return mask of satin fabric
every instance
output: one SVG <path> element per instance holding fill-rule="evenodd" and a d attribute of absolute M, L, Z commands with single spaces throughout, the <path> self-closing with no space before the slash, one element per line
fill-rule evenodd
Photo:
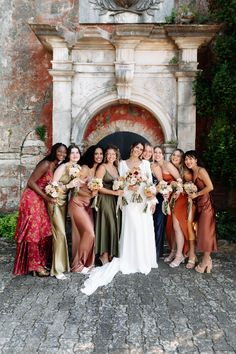
<path fill-rule="evenodd" d="M 165 226 L 165 216 L 162 211 L 162 206 L 163 198 L 162 196 L 159 192 L 156 197 L 158 201 L 155 211 L 153 215 L 154 227 L 155 233 L 156 253 L 157 262 L 158 262 L 160 257 L 163 256 L 164 250 L 164 242 L 165 232 L 164 234 Z M 157 179 L 153 176 L 153 183 L 158 183 Z"/>
<path fill-rule="evenodd" d="M 210 194 L 208 193 L 203 195 L 196 198 L 197 214 L 196 216 L 197 220 L 197 251 L 208 252 L 216 251 L 217 249 L 216 236 L 216 232 L 215 213 L 213 205 Z M 198 187 L 198 191 L 201 191 L 205 187 L 204 183 L 198 176 L 195 181 L 196 186 Z"/>
<path fill-rule="evenodd" d="M 89 192 L 86 185 L 80 188 L 79 192 L 74 194 L 71 199 L 69 205 L 69 214 L 71 218 L 72 226 L 72 253 L 71 272 L 81 272 L 84 267 L 89 268 L 93 266 L 94 262 L 94 245 L 95 239 L 93 218 L 93 214 L 90 205 L 91 200 L 89 197 L 81 195 L 80 191 L 84 191 Z"/>
<path fill-rule="evenodd" d="M 57 198 L 57 204 L 49 204 L 48 207 L 52 228 L 53 239 L 52 246 L 53 250 L 52 255 L 52 265 L 50 273 L 51 276 L 54 276 L 70 271 L 69 261 L 67 240 L 66 235 L 65 225 L 67 212 L 67 204 L 68 198 L 67 193 L 60 192 Z M 65 185 L 65 184 L 69 183 L 71 178 L 69 176 L 67 168 L 59 181 Z"/>
<path fill-rule="evenodd" d="M 119 244 L 119 249 L 120 257 L 118 258 L 114 257 L 112 261 L 101 267 L 96 268 L 91 272 L 90 277 L 84 282 L 85 288 L 80 290 L 87 295 L 91 294 L 100 286 L 105 285 L 112 281 L 113 277 L 120 271 L 124 274 L 128 274 L 140 272 L 146 275 L 150 272 L 152 268 L 158 268 L 156 260 L 155 238 L 154 231 L 153 218 L 149 208 L 145 213 L 144 209 L 147 201 L 143 191 L 146 184 L 142 183 L 139 187 L 138 193 L 140 193 L 143 199 L 142 203 L 132 202 L 132 191 L 125 189 L 124 195 L 129 204 L 122 207 L 122 226 Z M 139 166 L 143 176 L 147 177 L 149 184 L 152 180 L 150 165 L 148 161 L 143 160 Z M 120 176 L 125 176 L 129 170 L 126 161 L 121 161 L 119 168 Z"/>
<path fill-rule="evenodd" d="M 188 223 L 188 204 L 187 195 L 183 193 L 181 193 L 178 198 L 175 202 L 175 204 L 172 210 L 171 211 L 171 215 L 167 215 L 166 228 L 166 235 L 168 244 L 171 250 L 172 248 L 172 242 L 174 230 L 173 229 L 173 215 L 175 216 L 179 223 L 182 232 L 184 237 L 184 241 L 183 254 L 187 256 L 189 249 L 189 244 Z M 175 180 L 173 176 L 171 175 L 163 174 L 163 178 L 166 182 L 170 183 Z"/>
<path fill-rule="evenodd" d="M 119 255 L 118 247 L 119 239 L 121 224 L 121 217 L 120 208 L 116 214 L 117 197 L 112 195 L 100 194 L 98 195 L 97 206 L 98 210 L 96 216 L 96 252 L 94 253 L 101 255 L 106 251 L 110 257 L 118 257 Z M 104 188 L 112 190 L 114 179 L 112 175 L 106 170 L 105 174 L 103 178 L 103 184 Z"/>
<path fill-rule="evenodd" d="M 52 236 L 51 226 L 45 202 L 43 198 L 30 188 L 26 188 L 22 195 L 19 206 L 19 213 L 15 235 L 16 247 L 16 253 L 13 272 L 16 275 L 21 275 L 29 273 L 31 271 L 36 271 L 50 262 L 51 256 L 51 234 Z M 36 181 L 37 185 L 43 190 L 48 183 L 52 178 L 52 175 L 49 171 Z"/>

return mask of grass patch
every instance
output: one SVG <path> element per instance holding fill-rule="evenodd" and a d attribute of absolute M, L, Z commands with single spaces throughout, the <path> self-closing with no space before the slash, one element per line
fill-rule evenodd
<path fill-rule="evenodd" d="M 3 237 L 12 240 L 14 237 L 17 222 L 18 212 L 12 212 L 14 213 L 4 214 L 0 215 L 0 237 Z"/>

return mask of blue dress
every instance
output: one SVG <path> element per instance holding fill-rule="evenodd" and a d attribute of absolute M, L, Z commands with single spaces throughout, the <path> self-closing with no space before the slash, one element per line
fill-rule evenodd
<path fill-rule="evenodd" d="M 155 235 L 156 251 L 156 255 L 157 261 L 158 263 L 160 257 L 163 256 L 164 250 L 164 236 L 165 216 L 162 211 L 162 207 L 163 197 L 159 192 L 156 197 L 158 201 L 158 204 L 156 204 L 156 209 L 153 215 L 154 225 Z M 154 175 L 153 176 L 153 183 L 158 185 L 158 181 Z"/>

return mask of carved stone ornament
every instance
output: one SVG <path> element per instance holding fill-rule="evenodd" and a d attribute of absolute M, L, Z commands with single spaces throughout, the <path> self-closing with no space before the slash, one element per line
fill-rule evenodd
<path fill-rule="evenodd" d="M 153 11 L 155 10 L 159 10 L 159 5 L 165 0 L 89 0 L 90 3 L 94 4 L 96 9 L 100 11 L 100 15 L 104 15 L 108 12 L 118 13 L 129 12 L 141 15 L 144 13 L 142 12 L 147 12 L 148 15 L 153 16 Z"/>
<path fill-rule="evenodd" d="M 134 63 L 120 64 L 122 63 L 115 63 L 116 84 L 117 88 L 118 98 L 121 104 L 122 103 L 129 103 L 129 102 L 131 95 L 131 88 L 132 82 L 134 75 Z"/>

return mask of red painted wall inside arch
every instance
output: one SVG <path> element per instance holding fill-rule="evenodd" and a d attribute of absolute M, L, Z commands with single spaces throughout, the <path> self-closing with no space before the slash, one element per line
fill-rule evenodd
<path fill-rule="evenodd" d="M 130 121 L 134 123 L 137 123 L 142 126 L 146 129 L 151 130 L 153 135 L 157 136 L 157 140 L 164 141 L 164 135 L 161 127 L 159 123 L 155 117 L 148 111 L 144 108 L 136 105 L 130 104 L 118 104 L 107 107 L 94 116 L 89 123 L 86 130 L 84 135 L 84 139 L 88 138 L 89 135 L 94 131 L 100 128 L 106 128 L 112 123 L 116 121 Z M 142 134 L 142 131 L 139 132 Z"/>

